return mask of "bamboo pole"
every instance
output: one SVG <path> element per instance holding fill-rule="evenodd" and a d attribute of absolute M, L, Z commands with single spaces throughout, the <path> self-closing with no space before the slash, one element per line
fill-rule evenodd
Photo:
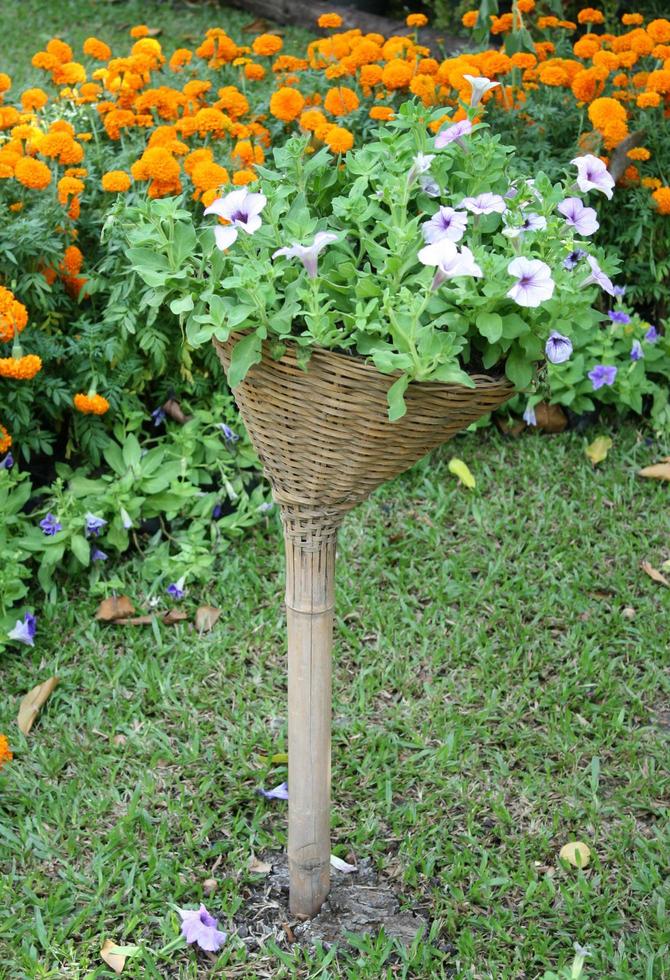
<path fill-rule="evenodd" d="M 290 887 L 290 908 L 293 913 L 311 917 L 318 912 L 330 889 L 330 793 L 331 771 L 331 659 L 333 640 L 334 586 L 336 530 L 310 541 L 303 536 L 295 537 L 285 528 L 288 649 L 289 809 L 288 848 Z"/>

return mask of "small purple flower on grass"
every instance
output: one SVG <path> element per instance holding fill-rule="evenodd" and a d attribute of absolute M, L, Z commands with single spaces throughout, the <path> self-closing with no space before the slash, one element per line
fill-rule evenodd
<path fill-rule="evenodd" d="M 610 278 L 603 272 L 595 258 L 589 255 L 585 255 L 591 271 L 589 275 L 585 278 L 581 284 L 582 287 L 593 284 L 600 286 L 604 291 L 610 295 L 614 295 L 614 286 Z"/>
<path fill-rule="evenodd" d="M 577 184 L 580 190 L 585 193 L 592 189 L 599 190 L 611 200 L 615 183 L 605 164 L 597 157 L 591 154 L 587 154 L 581 157 L 575 158 L 570 162 L 576 166 L 578 171 Z"/>
<path fill-rule="evenodd" d="M 625 325 L 631 323 L 631 317 L 623 311 L 615 310 L 608 311 L 608 316 L 613 323 L 618 324 Z"/>
<path fill-rule="evenodd" d="M 202 903 L 198 910 L 184 909 L 177 909 L 182 920 L 181 929 L 182 935 L 188 944 L 196 944 L 200 949 L 210 952 L 217 952 L 223 945 L 227 938 L 227 933 L 218 930 L 218 920 L 209 913 Z"/>
<path fill-rule="evenodd" d="M 640 360 L 644 358 L 644 353 L 641 344 L 639 340 L 635 339 L 632 344 L 630 355 L 630 359 L 635 362 Z"/>
<path fill-rule="evenodd" d="M 597 390 L 604 386 L 610 386 L 614 384 L 617 374 L 617 367 L 609 365 L 596 365 L 588 374 L 588 378 L 592 381 L 593 390 Z"/>
<path fill-rule="evenodd" d="M 91 554 L 91 561 L 104 561 L 108 560 L 108 556 L 105 552 L 95 547 Z"/>
<path fill-rule="evenodd" d="M 576 197 L 569 197 L 559 204 L 557 210 L 562 214 L 565 219 L 567 224 L 575 230 L 580 236 L 587 236 L 593 234 L 599 227 L 595 209 L 584 206 L 580 198 Z"/>
<path fill-rule="evenodd" d="M 485 192 L 474 197 L 467 197 L 462 200 L 458 206 L 460 208 L 465 208 L 475 214 L 478 215 L 494 213 L 503 213 L 508 209 L 503 196 L 489 192 Z"/>
<path fill-rule="evenodd" d="M 296 243 L 289 247 L 284 247 L 275 251 L 272 256 L 273 260 L 279 256 L 284 256 L 288 258 L 299 258 L 307 272 L 309 278 L 316 278 L 317 270 L 318 257 L 321 251 L 329 244 L 337 240 L 337 235 L 331 232 L 317 232 L 311 246 L 306 246 Z"/>
<path fill-rule="evenodd" d="M 573 350 L 572 341 L 554 330 L 550 335 L 545 346 L 545 354 L 548 360 L 554 364 L 560 364 L 565 362 L 571 357 Z"/>
<path fill-rule="evenodd" d="M 431 244 L 445 238 L 457 243 L 464 235 L 468 220 L 468 215 L 465 211 L 460 212 L 450 207 L 442 206 L 431 219 L 421 226 L 422 233 L 426 242 Z"/>
<path fill-rule="evenodd" d="M 169 596 L 175 599 L 180 599 L 184 597 L 185 593 L 184 585 L 185 581 L 185 576 L 181 576 L 176 582 L 172 583 L 167 587 L 166 591 Z"/>
<path fill-rule="evenodd" d="M 45 535 L 49 536 L 53 536 L 58 532 L 62 530 L 62 526 L 54 515 L 49 512 L 39 523 L 39 526 Z"/>
<path fill-rule="evenodd" d="M 91 536 L 96 537 L 100 535 L 102 529 L 108 522 L 104 519 L 96 516 L 89 512 L 85 516 L 85 533 L 87 537 Z"/>
<path fill-rule="evenodd" d="M 239 436 L 225 423 L 219 423 L 218 427 L 222 433 L 226 442 L 233 443 L 237 442 L 239 440 Z"/>
<path fill-rule="evenodd" d="M 435 141 L 435 149 L 442 149 L 453 142 L 457 142 L 462 146 L 462 138 L 472 132 L 472 124 L 468 119 L 464 119 L 449 126 L 441 130 L 437 135 Z"/>
<path fill-rule="evenodd" d="M 8 453 L 0 463 L 0 469 L 4 469 L 7 470 L 11 469 L 14 464 L 14 460 L 12 454 Z"/>
<path fill-rule="evenodd" d="M 151 417 L 152 417 L 154 426 L 156 427 L 163 423 L 166 417 L 166 413 L 161 405 L 151 412 Z"/>
<path fill-rule="evenodd" d="M 288 800 L 288 784 L 285 781 L 273 789 L 269 790 L 266 790 L 260 786 L 257 790 L 258 793 L 267 799 L 275 799 Z"/>
<path fill-rule="evenodd" d="M 644 339 L 648 342 L 653 344 L 657 342 L 660 335 L 657 329 L 654 325 L 650 325 L 649 329 L 647 331 L 644 336 Z"/>
<path fill-rule="evenodd" d="M 505 295 L 520 305 L 526 307 L 537 307 L 546 300 L 550 299 L 554 292 L 555 284 L 551 277 L 551 271 L 549 266 L 540 260 L 527 258 L 520 256 L 511 261 L 507 268 L 508 273 L 518 280 Z"/>
<path fill-rule="evenodd" d="M 533 407 L 529 404 L 526 408 L 523 414 L 523 419 L 528 426 L 536 426 L 537 424 L 536 414 Z"/>
<path fill-rule="evenodd" d="M 23 621 L 17 620 L 15 627 L 7 634 L 9 638 L 30 646 L 34 646 L 34 639 L 36 632 L 37 620 L 35 616 L 30 613 L 26 613 Z"/>
<path fill-rule="evenodd" d="M 570 271 L 574 270 L 580 261 L 585 257 L 587 253 L 579 248 L 569 253 L 569 255 L 563 260 L 563 266 L 566 270 Z"/>

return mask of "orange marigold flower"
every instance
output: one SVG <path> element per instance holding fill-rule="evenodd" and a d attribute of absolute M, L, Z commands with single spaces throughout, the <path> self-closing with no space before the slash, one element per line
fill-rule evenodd
<path fill-rule="evenodd" d="M 36 160 L 29 157 L 24 157 L 17 161 L 15 168 L 14 176 L 22 185 L 31 189 L 42 190 L 46 188 L 51 182 L 51 172 L 48 166 L 41 161 Z"/>
<path fill-rule="evenodd" d="M 322 139 L 333 153 L 340 154 L 344 154 L 354 145 L 354 138 L 352 133 L 348 130 L 339 126 L 330 126 L 323 135 Z"/>
<path fill-rule="evenodd" d="M 414 74 L 413 68 L 409 63 L 398 58 L 395 58 L 384 66 L 382 73 L 382 81 L 385 87 L 390 91 L 397 90 L 408 87 Z"/>
<path fill-rule="evenodd" d="M 312 132 L 322 126 L 328 125 L 328 121 L 322 112 L 317 109 L 307 109 L 301 113 L 299 120 L 299 124 L 302 129 Z"/>
<path fill-rule="evenodd" d="M 42 362 L 40 357 L 36 355 L 25 355 L 18 358 L 13 357 L 5 358 L 0 358 L 0 377 L 9 378 L 15 380 L 30 380 L 42 369 Z"/>
<path fill-rule="evenodd" d="M 604 87 L 604 82 L 595 69 L 587 69 L 575 75 L 571 85 L 571 89 L 578 102 L 590 102 L 602 92 Z"/>
<path fill-rule="evenodd" d="M 230 178 L 226 168 L 210 160 L 205 159 L 195 165 L 192 170 L 191 177 L 194 187 L 200 191 L 217 190 L 224 185 L 229 183 Z"/>
<path fill-rule="evenodd" d="M 651 155 L 650 151 L 644 147 L 635 147 L 628 151 L 627 155 L 629 159 L 640 161 L 646 161 L 650 159 Z"/>
<path fill-rule="evenodd" d="M 218 96 L 217 107 L 227 113 L 233 119 L 237 119 L 246 114 L 249 110 L 249 103 L 247 99 L 234 85 L 222 87 L 218 91 Z"/>
<path fill-rule="evenodd" d="M 29 112 L 38 110 L 42 108 L 47 104 L 49 97 L 41 88 L 29 88 L 22 93 L 20 98 L 22 106 L 25 112 Z"/>
<path fill-rule="evenodd" d="M 377 64 L 369 64 L 361 67 L 359 75 L 359 79 L 361 86 L 368 89 L 373 87 L 382 81 L 383 74 L 383 70 L 381 66 Z"/>
<path fill-rule="evenodd" d="M 652 197 L 656 205 L 658 212 L 663 215 L 670 215 L 670 187 L 662 186 L 652 192 Z"/>
<path fill-rule="evenodd" d="M 539 74 L 539 80 L 545 85 L 553 87 L 558 87 L 568 85 L 570 81 L 569 77 L 565 70 L 560 65 L 552 64 L 545 64 L 540 67 Z"/>
<path fill-rule="evenodd" d="M 4 72 L 0 72 L 0 93 L 8 91 L 11 87 L 12 82 L 10 76 Z"/>
<path fill-rule="evenodd" d="M 648 177 L 643 177 L 640 184 L 648 189 L 656 189 L 661 187 L 662 183 L 660 179 Z"/>
<path fill-rule="evenodd" d="M 462 16 L 461 21 L 464 27 L 469 29 L 474 28 L 477 22 L 479 14 L 479 10 L 470 10 L 465 12 Z"/>
<path fill-rule="evenodd" d="M 652 40 L 657 43 L 665 43 L 670 41 L 670 21 L 664 18 L 660 18 L 652 21 L 648 24 L 646 29 L 647 33 Z"/>
<path fill-rule="evenodd" d="M 193 55 L 189 49 L 183 48 L 177 48 L 170 58 L 168 63 L 170 69 L 174 72 L 179 72 L 183 67 L 191 62 Z"/>
<path fill-rule="evenodd" d="M 250 169 L 243 168 L 233 174 L 233 184 L 236 186 L 244 186 L 258 180 L 257 175 Z"/>
<path fill-rule="evenodd" d="M 620 121 L 625 121 L 627 117 L 626 109 L 618 102 L 611 98 L 605 97 L 595 99 L 589 107 L 588 112 L 589 119 L 595 128 L 602 130 L 613 120 Z"/>
<path fill-rule="evenodd" d="M 20 201 L 13 203 L 9 205 L 9 210 L 15 213 L 20 212 L 24 207 L 24 203 Z"/>
<path fill-rule="evenodd" d="M 300 115 L 305 105 L 305 100 L 302 94 L 296 89 L 289 87 L 282 87 L 273 94 L 270 101 L 270 112 L 276 118 L 287 123 L 292 121 Z"/>
<path fill-rule="evenodd" d="M 490 32 L 495 35 L 510 32 L 513 28 L 513 13 L 506 13 L 498 17 L 492 16 L 491 19 Z"/>
<path fill-rule="evenodd" d="M 12 760 L 13 756 L 12 752 L 10 751 L 8 739 L 5 735 L 0 735 L 0 769 L 7 763 Z M 8 439 L 7 431 L 4 427 L 0 425 L 0 452 L 5 452 L 6 450 L 2 448 L 3 437 L 1 433 L 4 433 Z"/>
<path fill-rule="evenodd" d="M 247 80 L 254 81 L 260 81 L 265 77 L 266 71 L 264 67 L 256 63 L 251 62 L 244 65 L 244 73 Z"/>
<path fill-rule="evenodd" d="M 84 66 L 77 62 L 69 62 L 56 65 L 52 71 L 52 79 L 55 84 L 62 86 L 72 86 L 87 82 L 87 78 Z"/>
<path fill-rule="evenodd" d="M 638 13 L 633 13 L 629 14 L 623 14 L 621 18 L 622 23 L 626 26 L 637 26 L 642 24 L 644 20 L 643 16 Z"/>
<path fill-rule="evenodd" d="M 140 24 L 132 27 L 129 32 L 131 37 L 136 38 L 142 38 L 147 37 L 149 33 L 149 27 L 145 24 Z"/>
<path fill-rule="evenodd" d="M 259 35 L 255 38 L 252 44 L 252 49 L 255 54 L 259 56 L 273 56 L 279 52 L 283 46 L 283 41 L 279 36 L 267 33 Z"/>
<path fill-rule="evenodd" d="M 83 264 L 83 255 L 79 248 L 74 245 L 70 245 L 66 249 L 62 260 L 59 265 L 59 269 L 64 275 L 75 276 L 79 274 Z"/>
<path fill-rule="evenodd" d="M 595 8 L 588 7 L 579 11 L 577 18 L 579 23 L 594 24 L 603 24 L 605 19 L 603 13 Z"/>
<path fill-rule="evenodd" d="M 602 134 L 605 148 L 609 150 L 613 149 L 623 140 L 628 136 L 629 130 L 626 122 L 622 120 L 614 119 L 600 130 Z"/>
<path fill-rule="evenodd" d="M 129 128 L 135 125 L 136 119 L 134 112 L 126 109 L 113 109 L 106 113 L 104 119 L 104 127 L 110 139 L 115 140 L 119 140 L 121 135 L 121 130 Z"/>
<path fill-rule="evenodd" d="M 14 293 L 0 285 L 0 342 L 7 342 L 11 340 L 24 329 L 28 321 L 28 315 L 26 307 L 14 298 Z"/>
<path fill-rule="evenodd" d="M 661 102 L 661 98 L 659 92 L 643 92 L 636 98 L 636 104 L 638 107 L 643 109 L 648 108 L 655 108 L 659 106 Z"/>
<path fill-rule="evenodd" d="M 83 181 L 73 177 L 64 176 L 58 181 L 57 190 L 59 202 L 65 207 L 68 206 L 70 198 L 74 197 L 83 192 L 85 188 Z"/>
<path fill-rule="evenodd" d="M 112 54 L 110 47 L 104 42 L 94 37 L 89 37 L 84 41 L 83 48 L 83 52 L 96 60 L 103 61 L 107 61 L 111 58 Z"/>
<path fill-rule="evenodd" d="M 339 14 L 333 13 L 326 13 L 319 16 L 317 23 L 320 28 L 338 28 L 342 26 L 343 20 Z"/>
<path fill-rule="evenodd" d="M 551 15 L 547 16 L 539 17 L 537 21 L 537 27 L 541 30 L 546 30 L 556 28 L 559 26 L 559 21 L 558 17 Z"/>
<path fill-rule="evenodd" d="M 344 86 L 329 88 L 324 100 L 324 108 L 331 114 L 337 117 L 344 116 L 356 110 L 360 104 L 358 96 L 352 89 Z"/>
<path fill-rule="evenodd" d="M 670 92 L 670 70 L 666 69 L 653 71 L 649 74 L 646 85 L 649 92 L 657 92 L 661 94 L 665 94 Z"/>
<path fill-rule="evenodd" d="M 527 52 L 517 52 L 512 55 L 510 59 L 512 67 L 524 70 L 528 70 L 534 68 L 537 63 L 537 59 L 534 54 Z"/>
<path fill-rule="evenodd" d="M 8 451 L 12 444 L 12 438 L 5 427 L 0 423 L 0 454 L 4 454 Z"/>
<path fill-rule="evenodd" d="M 133 178 L 137 180 L 155 180 L 165 184 L 175 184 L 179 181 L 180 169 L 178 162 L 166 148 L 159 146 L 146 148 L 140 159 L 131 165 L 131 171 Z"/>
<path fill-rule="evenodd" d="M 112 170 L 103 174 L 101 179 L 102 189 L 107 192 L 123 193 L 128 191 L 131 185 L 131 179 L 129 174 L 121 170 Z"/>
<path fill-rule="evenodd" d="M 435 83 L 432 77 L 427 75 L 417 75 L 410 81 L 410 91 L 421 100 L 424 106 L 428 107 L 435 103 Z"/>
<path fill-rule="evenodd" d="M 524 14 L 531 13 L 535 8 L 535 0 L 517 0 L 517 8 L 520 13 Z"/>
<path fill-rule="evenodd" d="M 407 26 L 416 28 L 425 27 L 428 23 L 428 19 L 426 15 L 421 13 L 415 13 L 413 14 L 409 14 L 406 18 L 406 22 Z"/>
<path fill-rule="evenodd" d="M 374 120 L 381 121 L 389 121 L 393 119 L 395 115 L 394 110 L 389 106 L 374 106 L 369 111 L 369 117 Z"/>
<path fill-rule="evenodd" d="M 236 158 L 246 167 L 263 164 L 265 157 L 262 148 L 253 144 L 249 139 L 242 139 L 237 142 L 231 152 L 231 157 Z"/>
<path fill-rule="evenodd" d="M 74 396 L 73 403 L 75 408 L 83 414 L 104 415 L 109 409 L 110 405 L 106 398 L 97 394 L 87 394 L 79 393 Z"/>
<path fill-rule="evenodd" d="M 8 129 L 19 123 L 20 119 L 20 113 L 12 106 L 4 106 L 0 105 L 0 129 Z"/>
<path fill-rule="evenodd" d="M 56 59 L 57 62 L 62 64 L 73 61 L 73 52 L 71 47 L 66 43 L 55 37 L 49 41 L 46 47 L 46 52 Z"/>

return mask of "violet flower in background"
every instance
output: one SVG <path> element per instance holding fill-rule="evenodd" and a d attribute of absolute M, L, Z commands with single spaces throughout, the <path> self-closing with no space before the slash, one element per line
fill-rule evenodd
<path fill-rule="evenodd" d="M 419 176 L 419 184 L 423 192 L 427 194 L 429 197 L 434 198 L 439 197 L 441 192 L 440 187 L 436 180 L 429 174 L 424 174 Z"/>
<path fill-rule="evenodd" d="M 198 910 L 184 909 L 177 909 L 182 920 L 181 927 L 181 934 L 189 945 L 195 943 L 200 949 L 209 952 L 217 952 L 223 945 L 227 938 L 227 933 L 218 930 L 218 920 L 209 913 L 202 903 Z"/>
<path fill-rule="evenodd" d="M 85 516 L 85 533 L 86 537 L 98 537 L 100 534 L 102 529 L 108 522 L 104 519 L 96 516 L 89 512 Z"/>
<path fill-rule="evenodd" d="M 470 84 L 472 89 L 470 106 L 474 107 L 478 105 L 485 94 L 492 89 L 499 86 L 499 82 L 491 80 L 485 77 L 473 76 L 469 74 L 462 75 Z"/>
<path fill-rule="evenodd" d="M 462 211 L 458 211 L 451 207 L 441 206 L 434 216 L 428 221 L 421 225 L 421 230 L 425 241 L 430 244 L 437 242 L 441 239 L 446 238 L 457 243 L 464 235 L 468 220 L 468 214 Z"/>
<path fill-rule="evenodd" d="M 529 213 L 524 216 L 523 223 L 519 226 L 515 227 L 509 226 L 504 229 L 502 234 L 509 238 L 516 238 L 528 232 L 545 230 L 547 226 L 547 222 L 545 218 L 535 213 Z"/>
<path fill-rule="evenodd" d="M 274 506 L 274 503 L 270 501 L 266 501 L 257 506 L 257 511 L 261 513 L 267 513 L 273 510 Z"/>
<path fill-rule="evenodd" d="M 104 561 L 108 560 L 108 556 L 105 552 L 98 548 L 94 548 L 91 554 L 91 561 Z"/>
<path fill-rule="evenodd" d="M 581 249 L 576 249 L 569 253 L 569 254 L 563 262 L 563 266 L 566 270 L 570 271 L 574 270 L 581 260 L 586 257 L 587 253 Z"/>
<path fill-rule="evenodd" d="M 412 166 L 408 174 L 408 185 L 410 185 L 416 180 L 418 176 L 425 174 L 429 171 L 435 155 L 431 154 L 418 153 L 416 157 L 414 157 Z"/>
<path fill-rule="evenodd" d="M 644 353 L 641 344 L 639 340 L 635 339 L 632 344 L 630 355 L 630 359 L 635 362 L 636 362 L 644 358 Z"/>
<path fill-rule="evenodd" d="M 580 190 L 585 193 L 592 189 L 599 190 L 611 200 L 615 183 L 605 164 L 597 157 L 591 154 L 587 154 L 581 157 L 574 158 L 571 163 L 575 165 L 578 171 L 577 184 Z"/>
<path fill-rule="evenodd" d="M 424 265 L 437 267 L 431 287 L 432 290 L 437 289 L 445 280 L 462 276 L 483 277 L 482 271 L 476 262 L 470 249 L 465 246 L 459 251 L 453 241 L 445 237 L 419 250 L 418 260 Z"/>
<path fill-rule="evenodd" d="M 617 297 L 617 298 L 621 298 L 625 295 L 626 291 L 626 286 L 614 286 L 614 290 L 613 295 Z"/>
<path fill-rule="evenodd" d="M 614 286 L 610 278 L 603 272 L 595 258 L 589 255 L 585 256 L 591 270 L 589 275 L 585 278 L 581 284 L 582 287 L 593 284 L 600 286 L 606 292 L 610 295 L 614 295 Z"/>
<path fill-rule="evenodd" d="M 624 325 L 631 323 L 631 318 L 628 314 L 623 311 L 613 310 L 608 311 L 608 316 L 613 323 Z"/>
<path fill-rule="evenodd" d="M 163 423 L 166 417 L 166 413 L 162 406 L 159 406 L 151 412 L 151 416 L 153 420 L 153 425 L 156 427 Z"/>
<path fill-rule="evenodd" d="M 536 414 L 533 407 L 529 404 L 528 404 L 523 414 L 523 419 L 528 426 L 536 426 L 537 424 Z"/>
<path fill-rule="evenodd" d="M 553 296 L 555 284 L 551 276 L 550 266 L 540 260 L 519 256 L 511 261 L 507 268 L 508 273 L 518 280 L 505 295 L 520 305 L 526 307 L 536 307 Z"/>
<path fill-rule="evenodd" d="M 10 638 L 29 646 L 34 646 L 34 638 L 36 633 L 37 623 L 37 619 L 32 613 L 26 613 L 23 620 L 17 620 L 15 627 L 6 635 Z"/>
<path fill-rule="evenodd" d="M 221 517 L 223 510 L 223 506 L 221 502 L 217 502 L 214 506 L 212 513 L 212 520 L 217 520 Z"/>
<path fill-rule="evenodd" d="M 53 536 L 58 532 L 62 530 L 62 526 L 59 522 L 56 516 L 55 516 L 49 512 L 39 523 L 39 526 L 46 536 Z"/>
<path fill-rule="evenodd" d="M 172 583 L 167 587 L 166 591 L 169 596 L 177 600 L 183 598 L 185 594 L 184 584 L 185 582 L 185 576 L 181 576 L 176 582 Z"/>
<path fill-rule="evenodd" d="M 273 789 L 269 790 L 266 790 L 262 787 L 258 787 L 257 792 L 267 799 L 275 799 L 288 800 L 288 784 L 285 781 Z"/>
<path fill-rule="evenodd" d="M 329 244 L 335 241 L 338 237 L 334 232 L 317 232 L 311 246 L 306 246 L 296 243 L 289 247 L 283 247 L 275 251 L 272 256 L 273 260 L 281 255 L 289 258 L 299 258 L 307 272 L 309 278 L 314 279 L 317 275 L 317 266 L 319 253 Z"/>
<path fill-rule="evenodd" d="M 469 119 L 465 119 L 452 124 L 441 130 L 438 133 L 435 140 L 435 148 L 439 150 L 456 141 L 461 146 L 463 137 L 471 133 L 473 126 Z"/>
<path fill-rule="evenodd" d="M 258 193 L 251 193 L 244 187 L 215 200 L 204 212 L 205 215 L 214 214 L 227 220 L 230 224 L 223 226 L 218 224 L 214 229 L 217 247 L 221 250 L 225 250 L 235 242 L 241 229 L 248 234 L 254 234 L 262 225 L 261 213 L 267 201 L 265 195 Z"/>
<path fill-rule="evenodd" d="M 598 365 L 588 372 L 588 378 L 592 381 L 593 390 L 597 390 L 604 386 L 610 386 L 614 384 L 617 374 L 617 367 L 608 365 Z"/>
<path fill-rule="evenodd" d="M 14 460 L 11 453 L 7 453 L 7 454 L 0 462 L 0 469 L 4 469 L 7 470 L 11 469 L 14 464 Z"/>
<path fill-rule="evenodd" d="M 644 339 L 649 343 L 655 343 L 659 340 L 660 335 L 657 329 L 654 325 L 650 325 L 647 331 L 644 336 Z"/>
<path fill-rule="evenodd" d="M 239 439 L 239 435 L 234 432 L 226 423 L 218 423 L 217 426 L 222 433 L 226 442 L 233 443 L 237 442 Z"/>
<path fill-rule="evenodd" d="M 503 213 L 508 209 L 503 196 L 489 192 L 485 192 L 474 197 L 467 197 L 462 200 L 458 206 L 460 208 L 464 207 L 476 215 L 495 213 Z"/>
<path fill-rule="evenodd" d="M 585 237 L 591 235 L 599 228 L 599 224 L 596 211 L 592 208 L 585 206 L 579 197 L 569 197 L 559 204 L 557 208 L 558 212 L 565 218 L 567 224 L 571 227 L 581 236 Z"/>
<path fill-rule="evenodd" d="M 573 350 L 573 346 L 570 339 L 554 330 L 550 335 L 545 346 L 545 354 L 548 360 L 554 364 L 560 364 L 565 362 L 571 357 Z"/>

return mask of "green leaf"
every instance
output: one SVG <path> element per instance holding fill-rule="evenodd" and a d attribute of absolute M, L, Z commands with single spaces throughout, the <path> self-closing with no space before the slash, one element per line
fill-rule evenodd
<path fill-rule="evenodd" d="M 393 385 L 389 388 L 387 395 L 387 400 L 389 409 L 388 416 L 390 421 L 394 421 L 405 415 L 407 410 L 404 395 L 410 381 L 409 375 L 404 374 L 395 381 Z"/>
<path fill-rule="evenodd" d="M 503 336 L 503 322 L 502 318 L 499 314 L 493 313 L 482 312 L 477 317 L 475 322 L 478 330 L 491 344 L 495 343 Z"/>
<path fill-rule="evenodd" d="M 188 312 L 194 309 L 194 302 L 191 295 L 188 295 L 172 300 L 170 304 L 170 310 L 176 315 Z"/>
<path fill-rule="evenodd" d="M 505 369 L 506 374 L 509 379 L 517 388 L 522 389 L 526 388 L 530 383 L 533 371 L 532 364 L 528 361 L 520 348 L 515 344 L 506 360 Z"/>
<path fill-rule="evenodd" d="M 232 353 L 230 366 L 228 370 L 228 382 L 233 389 L 242 382 L 251 366 L 259 362 L 262 356 L 261 337 L 255 332 L 244 337 L 235 344 Z"/>
<path fill-rule="evenodd" d="M 70 543 L 70 547 L 73 553 L 80 563 L 88 567 L 90 560 L 90 545 L 86 538 L 82 535 L 76 534 L 72 536 Z"/>

